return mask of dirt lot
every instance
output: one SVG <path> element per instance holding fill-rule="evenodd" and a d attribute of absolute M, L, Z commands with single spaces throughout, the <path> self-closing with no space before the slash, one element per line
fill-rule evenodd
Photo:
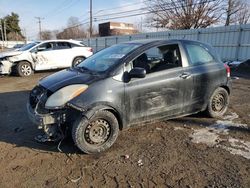
<path fill-rule="evenodd" d="M 74 146 L 73 141 L 69 138 L 63 141 L 60 147 L 63 152 L 59 152 L 56 144 L 41 144 L 36 142 L 33 137 L 40 133 L 33 124 L 27 118 L 25 105 L 28 98 L 29 91 L 37 82 L 40 78 L 53 72 L 38 73 L 29 78 L 5 77 L 0 78 L 0 187 L 183 187 L 187 188 L 202 187 L 250 187 L 250 96 L 250 78 L 233 79 L 233 91 L 231 95 L 230 109 L 224 119 L 219 120 L 206 118 L 203 114 L 132 128 L 122 131 L 113 147 L 106 152 L 98 155 L 84 155 Z"/>

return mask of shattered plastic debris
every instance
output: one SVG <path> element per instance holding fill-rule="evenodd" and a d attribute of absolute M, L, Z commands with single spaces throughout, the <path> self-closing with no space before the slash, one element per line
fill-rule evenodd
<path fill-rule="evenodd" d="M 75 179 L 70 179 L 71 182 L 76 183 L 83 177 L 81 175 L 79 178 Z"/>
<path fill-rule="evenodd" d="M 138 163 L 138 166 L 143 166 L 143 163 L 141 159 L 139 159 L 137 163 Z"/>
<path fill-rule="evenodd" d="M 128 160 L 130 156 L 128 154 L 120 156 L 122 157 L 126 160 Z"/>

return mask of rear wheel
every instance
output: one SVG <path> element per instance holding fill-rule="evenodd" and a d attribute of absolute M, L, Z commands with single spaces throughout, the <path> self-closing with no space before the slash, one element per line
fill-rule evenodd
<path fill-rule="evenodd" d="M 27 76 L 29 76 L 33 74 L 33 70 L 30 64 L 30 63 L 23 61 L 21 62 L 19 62 L 16 66 L 16 71 L 17 75 L 22 77 Z"/>
<path fill-rule="evenodd" d="M 88 120 L 84 117 L 82 117 L 75 122 L 72 129 L 72 137 L 75 143 L 79 149 L 86 153 L 92 154 L 97 153 L 99 153 L 107 149 L 113 145 L 118 136 L 119 128 L 118 122 L 115 116 L 111 112 L 104 110 L 102 110 L 97 112 Z"/>
<path fill-rule="evenodd" d="M 209 100 L 209 102 L 206 111 L 209 116 L 214 118 L 221 117 L 225 114 L 228 108 L 229 102 L 229 96 L 227 91 L 223 88 L 220 87 L 216 89 Z"/>
<path fill-rule="evenodd" d="M 74 67 L 81 63 L 81 62 L 87 58 L 84 57 L 78 57 L 74 58 L 74 59 L 72 63 L 73 68 Z"/>

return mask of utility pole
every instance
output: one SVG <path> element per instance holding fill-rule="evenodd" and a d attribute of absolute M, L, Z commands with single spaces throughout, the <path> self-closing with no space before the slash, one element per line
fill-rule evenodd
<path fill-rule="evenodd" d="M 26 29 L 24 27 L 23 32 L 23 33 L 25 40 L 25 44 L 27 44 L 27 39 L 28 41 L 27 36 Z"/>
<path fill-rule="evenodd" d="M 4 40 L 3 29 L 1 20 L 0 19 L 0 23 L 1 35 L 2 41 L 2 45 L 1 46 L 3 51 L 4 44 Z"/>
<path fill-rule="evenodd" d="M 4 20 L 4 34 L 5 42 L 7 42 L 8 41 L 6 31 L 6 20 Z M 8 44 L 7 43 L 7 45 L 8 45 Z"/>
<path fill-rule="evenodd" d="M 90 21 L 89 34 L 90 39 L 92 36 L 92 30 L 93 32 L 92 27 L 92 0 L 90 0 Z"/>
<path fill-rule="evenodd" d="M 41 41 L 41 30 L 42 32 L 41 25 L 41 20 L 45 19 L 41 17 L 36 17 L 34 18 L 38 19 L 39 29 L 39 38 Z"/>

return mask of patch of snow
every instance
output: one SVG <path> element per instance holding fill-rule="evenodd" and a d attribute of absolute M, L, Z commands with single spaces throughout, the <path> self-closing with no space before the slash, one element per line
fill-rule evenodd
<path fill-rule="evenodd" d="M 250 159 L 250 142 L 245 141 L 230 137 L 228 138 L 221 138 L 221 136 L 224 136 L 229 134 L 230 127 L 242 127 L 247 128 L 247 124 L 235 123 L 231 120 L 237 119 L 239 116 L 235 113 L 230 113 L 232 114 L 225 116 L 223 119 L 225 120 L 217 120 L 216 123 L 208 127 L 203 128 L 194 130 L 189 136 L 190 136 L 192 142 L 195 143 L 202 143 L 212 147 L 214 146 L 222 148 L 228 151 L 233 154 L 240 155 L 248 159 Z"/>
<path fill-rule="evenodd" d="M 239 66 L 242 62 L 238 61 L 229 61 L 231 62 L 226 62 L 227 65 L 231 67 L 235 67 Z"/>
<path fill-rule="evenodd" d="M 232 154 L 236 155 L 240 155 L 244 157 L 245 158 L 250 159 L 250 142 L 237 139 L 233 138 L 230 138 L 228 139 L 230 146 L 225 146 L 221 145 L 220 147 L 228 151 Z"/>
<path fill-rule="evenodd" d="M 224 118 L 222 119 L 227 120 L 231 120 L 231 121 L 238 118 L 239 117 L 238 114 L 237 114 L 233 112 L 229 115 L 224 116 Z"/>
<path fill-rule="evenodd" d="M 202 143 L 206 144 L 211 147 L 214 146 L 220 141 L 219 136 L 219 135 L 213 132 L 211 132 L 209 128 L 205 128 L 197 130 L 196 130 L 190 135 L 191 139 L 192 142 L 195 143 Z"/>

